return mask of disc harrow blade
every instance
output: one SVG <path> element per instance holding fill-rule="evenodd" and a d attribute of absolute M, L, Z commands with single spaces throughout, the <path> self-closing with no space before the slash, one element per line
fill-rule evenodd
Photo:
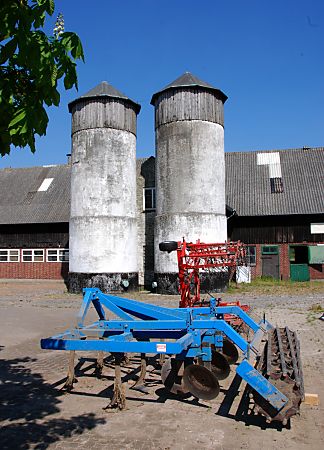
<path fill-rule="evenodd" d="M 212 353 L 211 370 L 218 380 L 223 380 L 227 378 L 229 376 L 230 372 L 230 366 L 228 361 L 225 355 L 217 351 L 213 348 Z"/>
<path fill-rule="evenodd" d="M 190 364 L 185 368 L 183 378 L 184 385 L 192 395 L 200 399 L 207 400 L 211 400 L 217 397 L 219 393 L 219 384 L 217 379 L 213 372 L 209 370 L 205 367 L 201 365 L 197 364 Z"/>
<path fill-rule="evenodd" d="M 223 341 L 223 345 L 222 352 L 229 364 L 235 364 L 237 361 L 239 357 L 239 353 L 237 347 L 232 342 L 227 339 L 224 339 Z"/>
<path fill-rule="evenodd" d="M 164 363 L 161 370 L 161 378 L 164 385 L 170 392 L 176 395 L 185 396 L 190 396 L 190 392 L 186 388 L 182 380 L 184 362 L 173 358 L 167 358 Z"/>
<path fill-rule="evenodd" d="M 263 353 L 258 362 L 256 367 L 259 372 L 266 378 L 282 393 L 289 399 L 287 404 L 279 411 L 273 409 L 270 404 L 261 397 L 258 393 L 254 391 L 254 397 L 257 412 L 265 416 L 268 421 L 277 421 L 281 422 L 285 425 L 291 416 L 295 415 L 299 412 L 300 404 L 304 396 L 304 391 L 302 367 L 300 356 L 300 345 L 296 333 L 291 331 L 288 327 L 281 328 L 277 327 L 268 332 L 268 338 Z"/>

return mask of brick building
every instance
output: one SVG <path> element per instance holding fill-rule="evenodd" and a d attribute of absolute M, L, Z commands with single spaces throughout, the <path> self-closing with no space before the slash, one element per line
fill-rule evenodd
<path fill-rule="evenodd" d="M 233 240 L 239 239 L 249 245 L 252 276 L 271 276 L 275 278 L 299 280 L 324 279 L 323 263 L 324 256 L 324 148 L 306 148 L 264 152 L 235 152 L 226 154 L 226 201 L 237 213 L 229 222 L 228 231 L 229 238 Z"/>
<path fill-rule="evenodd" d="M 229 239 L 242 241 L 248 244 L 252 276 L 272 276 L 276 278 L 302 280 L 324 278 L 324 147 L 270 151 L 225 153 L 226 171 L 226 195 Z M 0 278 L 29 278 L 66 279 L 68 272 L 69 225 L 70 205 L 70 185 L 71 169 L 69 165 L 0 170 Z M 137 207 L 139 284 L 149 286 L 154 278 L 154 242 L 155 192 L 155 157 L 137 159 Z M 178 239 L 182 238 L 180 229 Z"/>
<path fill-rule="evenodd" d="M 70 203 L 70 166 L 54 166 L 52 167 L 38 167 L 19 169 L 4 169 L 0 171 L 0 278 L 66 279 L 68 271 L 69 225 Z"/>

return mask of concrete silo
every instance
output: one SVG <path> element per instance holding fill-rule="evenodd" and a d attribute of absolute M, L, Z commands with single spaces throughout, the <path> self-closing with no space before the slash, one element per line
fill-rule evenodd
<path fill-rule="evenodd" d="M 158 248 L 159 242 L 170 240 L 180 240 L 184 237 L 188 241 L 196 242 L 199 238 L 203 243 L 224 242 L 227 238 L 227 227 L 225 197 L 224 125 L 223 114 L 224 104 L 227 98 L 223 92 L 204 82 L 187 72 L 158 92 L 153 95 L 151 102 L 155 108 L 156 158 L 156 204 L 157 208 L 155 222 L 155 274 L 158 285 L 158 291 L 162 293 L 177 293 L 177 259 L 174 253 L 169 254 L 160 252 Z M 208 289 L 216 289 L 226 282 L 227 274 L 219 273 L 208 276 Z M 207 277 L 201 284 L 207 283 Z"/>
<path fill-rule="evenodd" d="M 72 159 L 71 192 L 69 290 L 76 293 L 84 287 L 96 286 L 106 291 L 118 289 L 124 286 L 136 287 L 138 281 L 136 202 L 136 124 L 140 106 L 117 90 L 106 82 L 103 82 L 87 93 L 69 104 L 69 110 L 72 115 Z"/>

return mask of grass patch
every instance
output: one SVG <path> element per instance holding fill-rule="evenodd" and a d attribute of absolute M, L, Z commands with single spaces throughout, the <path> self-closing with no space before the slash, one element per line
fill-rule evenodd
<path fill-rule="evenodd" d="M 242 283 L 237 285 L 232 282 L 226 292 L 229 294 L 247 293 L 281 295 L 302 294 L 303 292 L 308 293 L 312 292 L 315 293 L 324 293 L 324 282 L 318 281 L 297 282 L 289 280 L 277 280 L 270 277 L 260 277 L 253 279 L 251 283 Z M 316 312 L 322 312 L 323 310 L 320 304 L 321 311 L 316 309 Z"/>
<path fill-rule="evenodd" d="M 313 304 L 309 309 L 309 311 L 316 313 L 323 313 L 324 311 L 323 307 L 319 304 Z"/>
<path fill-rule="evenodd" d="M 308 313 L 306 319 L 309 324 L 319 318 L 319 314 L 324 312 L 324 309 L 318 304 L 315 305 L 311 305 L 313 306 L 308 309 Z"/>

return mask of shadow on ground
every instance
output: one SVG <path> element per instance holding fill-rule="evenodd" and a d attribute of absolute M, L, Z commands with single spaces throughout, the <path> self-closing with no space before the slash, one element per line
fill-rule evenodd
<path fill-rule="evenodd" d="M 240 376 L 236 374 L 230 386 L 226 392 L 225 390 L 225 396 L 216 414 L 220 416 L 230 418 L 245 423 L 246 426 L 254 425 L 264 430 L 270 428 L 278 431 L 282 431 L 283 427 L 282 423 L 276 422 L 267 423 L 266 418 L 258 414 L 254 414 L 253 408 L 250 401 L 250 390 L 248 386 L 245 387 L 238 406 L 234 414 L 230 412 L 235 399 L 239 394 L 241 384 L 242 380 Z M 287 426 L 287 428 L 290 428 L 290 420 Z"/>
<path fill-rule="evenodd" d="M 49 416 L 60 412 L 60 398 L 63 394 L 45 382 L 40 374 L 34 373 L 24 366 L 33 361 L 31 358 L 19 358 L 21 359 L 0 360 L 0 396 L 1 400 L 0 409 L 0 449 L 46 449 L 50 444 L 73 436 L 82 434 L 94 428 L 99 424 L 105 423 L 105 419 L 98 418 L 92 413 L 75 416 L 67 419 L 59 418 L 49 418 Z"/>
<path fill-rule="evenodd" d="M 215 414 L 224 417 L 243 423 L 247 426 L 254 426 L 264 430 L 267 429 L 274 429 L 278 431 L 282 431 L 284 427 L 281 422 L 275 422 L 267 423 L 265 417 L 255 413 L 254 408 L 254 403 L 250 398 L 250 388 L 246 385 L 242 393 L 242 378 L 236 374 L 233 379 L 228 389 L 220 389 L 224 396 Z M 145 378 L 145 386 L 149 392 L 154 390 L 155 398 L 151 396 L 143 396 L 139 397 L 132 395 L 133 390 L 137 390 L 136 387 L 129 387 L 126 398 L 127 401 L 154 404 L 165 403 L 170 400 L 175 400 L 179 402 L 203 409 L 208 409 L 212 406 L 201 401 L 197 398 L 188 393 L 181 396 L 173 394 L 164 386 L 160 377 L 161 368 L 158 357 L 152 357 L 147 359 L 148 366 L 154 367 L 155 378 Z M 100 397 L 109 399 L 113 398 L 114 377 L 113 373 L 108 374 L 99 374 L 100 378 L 105 379 L 111 384 L 99 392 L 86 392 L 78 388 L 77 383 L 69 394 L 93 397 Z M 96 359 L 87 357 L 81 357 L 75 368 L 75 376 L 80 379 L 84 377 L 93 378 L 99 377 L 96 369 Z M 130 361 L 122 366 L 121 370 L 123 383 L 127 384 L 129 380 L 137 381 L 140 368 L 140 360 L 138 356 L 133 355 Z M 111 355 L 103 359 L 104 367 L 114 370 L 114 359 Z M 62 386 L 66 380 L 66 377 L 51 385 L 54 387 Z M 236 397 L 240 397 L 239 402 L 235 402 Z M 290 429 L 290 420 L 286 427 Z"/>

